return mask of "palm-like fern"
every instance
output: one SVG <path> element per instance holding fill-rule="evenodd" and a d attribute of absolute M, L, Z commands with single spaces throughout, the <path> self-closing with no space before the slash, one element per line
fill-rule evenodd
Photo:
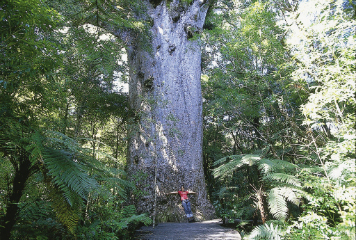
<path fill-rule="evenodd" d="M 228 176 L 244 167 L 249 167 L 256 165 L 262 176 L 260 180 L 262 185 L 268 186 L 267 193 L 267 200 L 270 213 L 278 220 L 285 220 L 288 215 L 288 211 L 287 202 L 290 202 L 299 205 L 301 197 L 307 194 L 302 189 L 301 181 L 295 176 L 296 171 L 300 168 L 296 165 L 282 160 L 274 159 L 263 159 L 256 155 L 235 155 L 220 159 L 214 164 L 219 166 L 214 169 L 214 176 L 217 178 L 223 178 Z M 262 203 L 258 205 L 262 208 Z M 263 212 L 263 209 L 259 210 Z"/>
<path fill-rule="evenodd" d="M 261 159 L 261 160 L 259 163 L 259 169 L 265 174 L 272 173 L 270 172 L 275 172 L 279 170 L 284 170 L 284 172 L 294 172 L 297 167 L 298 169 L 297 165 L 294 164 L 283 160 L 275 159 Z"/>
<path fill-rule="evenodd" d="M 62 224 L 67 227 L 70 232 L 73 233 L 75 232 L 75 228 L 80 218 L 80 205 L 84 206 L 82 200 L 76 192 L 68 191 L 65 193 L 59 189 L 54 187 L 49 187 L 49 196 L 52 203 L 52 207 L 55 211 L 57 217 Z"/>
<path fill-rule="evenodd" d="M 77 194 L 84 199 L 86 199 L 88 194 L 91 190 L 95 188 L 99 185 L 97 181 L 92 177 L 88 175 L 87 169 L 77 160 L 78 158 L 73 159 L 74 156 L 70 156 L 72 154 L 64 150 L 60 150 L 54 149 L 46 148 L 43 152 L 44 162 L 48 170 L 48 174 L 52 179 L 52 183 L 66 193 L 69 189 Z M 70 200 L 70 195 L 66 197 Z"/>
<path fill-rule="evenodd" d="M 247 239 L 252 239 L 256 240 L 260 239 L 269 240 L 278 240 L 282 239 L 283 233 L 279 228 L 278 225 L 274 226 L 273 223 L 270 223 L 270 225 L 266 224 L 258 226 L 252 230 L 252 231 L 247 237 Z"/>
<path fill-rule="evenodd" d="M 251 166 L 255 164 L 262 159 L 257 155 L 233 155 L 231 156 L 225 157 L 220 159 L 214 163 L 214 166 L 218 166 L 213 170 L 213 174 L 215 178 L 223 178 L 227 176 L 232 174 L 232 173 L 240 168 L 245 165 Z"/>
<path fill-rule="evenodd" d="M 276 219 L 283 220 L 287 218 L 288 211 L 287 202 L 286 200 L 290 200 L 290 199 L 295 202 L 298 202 L 299 199 L 295 196 L 294 192 L 289 188 L 280 188 L 276 187 L 276 188 L 271 189 L 268 195 L 268 203 L 269 209 L 271 213 Z M 288 189 L 288 194 L 285 194 L 284 190 Z"/>
<path fill-rule="evenodd" d="M 301 183 L 299 179 L 295 176 L 293 175 L 280 172 L 275 172 L 277 173 L 272 173 L 264 175 L 263 180 L 267 180 L 272 182 L 285 183 L 289 185 L 297 187 L 301 187 Z"/>
<path fill-rule="evenodd" d="M 63 134 L 56 132 L 47 132 L 43 134 L 37 133 L 32 136 L 31 143 L 27 149 L 31 154 L 31 160 L 32 164 L 38 164 L 44 177 L 54 209 L 59 220 L 73 233 L 76 225 L 80 217 L 80 209 L 84 208 L 83 200 L 87 200 L 88 194 L 94 190 L 101 189 L 97 179 L 101 181 L 108 181 L 117 186 L 131 186 L 128 182 L 118 178 L 122 172 L 108 168 L 103 164 L 91 156 L 90 150 L 81 147 L 77 142 Z M 96 194 L 100 194 L 100 191 L 96 191 Z M 125 192 L 120 187 L 122 193 Z"/>

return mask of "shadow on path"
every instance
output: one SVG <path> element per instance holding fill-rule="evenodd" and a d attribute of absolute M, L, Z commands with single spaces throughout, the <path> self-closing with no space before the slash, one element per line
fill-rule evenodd
<path fill-rule="evenodd" d="M 240 234 L 235 230 L 221 226 L 221 223 L 219 219 L 207 221 L 202 222 L 188 223 L 159 223 L 154 229 L 152 226 L 146 227 L 142 227 L 136 231 L 134 239 L 156 239 L 160 240 L 179 239 L 222 239 L 241 240 Z"/>

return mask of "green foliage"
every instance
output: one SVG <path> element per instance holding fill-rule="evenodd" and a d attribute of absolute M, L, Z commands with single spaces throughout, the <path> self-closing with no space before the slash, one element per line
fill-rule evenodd
<path fill-rule="evenodd" d="M 12 235 L 13 239 L 24 239 L 28 238 L 33 239 L 36 237 L 38 239 L 69 239 L 73 236 L 65 230 L 67 229 L 57 221 L 56 217 L 50 202 L 46 200 L 40 200 L 33 197 L 34 193 L 32 191 L 32 196 L 26 195 L 32 200 L 21 203 L 20 209 L 21 209 L 18 215 L 18 221 L 13 230 Z"/>
<path fill-rule="evenodd" d="M 275 159 L 280 157 L 296 160 L 297 152 L 295 135 L 299 136 L 304 134 L 304 128 L 299 126 L 301 113 L 298 108 L 302 100 L 306 98 L 306 92 L 303 85 L 294 84 L 290 76 L 293 69 L 290 56 L 290 50 L 286 48 L 283 38 L 285 33 L 278 23 L 278 17 L 272 3 L 258 1 L 248 4 L 239 5 L 239 1 L 234 1 L 235 9 L 225 10 L 223 14 L 211 14 L 208 20 L 218 26 L 212 30 L 206 31 L 204 35 L 209 47 L 203 55 L 204 73 L 202 83 L 204 102 L 204 112 L 207 128 L 219 129 L 218 133 L 224 136 L 226 142 L 220 152 L 224 151 L 225 155 L 248 154 L 265 154 Z M 207 139 L 206 142 L 215 142 L 214 135 L 211 139 Z M 229 9 L 232 6 L 225 6 Z"/>
<path fill-rule="evenodd" d="M 74 234 L 77 224 L 80 219 L 80 213 L 84 206 L 83 200 L 88 201 L 89 193 L 96 191 L 97 196 L 103 194 L 97 190 L 100 186 L 97 180 L 104 182 L 111 182 L 126 186 L 130 186 L 130 184 L 112 177 L 117 174 L 111 171 L 100 162 L 91 157 L 91 152 L 83 148 L 76 142 L 72 139 L 62 134 L 54 132 L 49 132 L 45 134 L 34 133 L 32 141 L 27 149 L 31 157 L 32 161 L 40 161 L 36 164 L 41 164 L 41 169 L 49 192 L 48 195 L 52 202 L 52 206 L 59 220 Z"/>
<path fill-rule="evenodd" d="M 277 219 L 283 220 L 287 218 L 288 208 L 287 209 L 287 204 L 285 200 L 286 199 L 283 193 L 283 189 L 277 188 L 272 188 L 268 196 L 268 205 L 272 215 Z M 291 199 L 294 200 L 294 198 Z"/>
<path fill-rule="evenodd" d="M 90 212 L 93 217 L 103 208 L 108 212 L 105 225 L 115 218 L 114 226 L 115 232 L 103 226 L 102 236 L 108 235 L 120 238 L 122 229 L 130 229 L 140 222 L 148 223 L 148 218 L 133 211 L 125 211 L 123 206 L 126 193 L 133 185 L 125 180 L 126 175 L 123 171 L 126 152 L 125 128 L 127 113 L 127 94 L 116 91 L 114 80 L 121 76 L 124 81 L 127 65 L 122 61 L 118 62 L 123 52 L 114 37 L 101 29 L 88 26 L 78 26 L 78 24 L 93 20 L 93 13 L 100 13 L 103 20 L 115 16 L 111 20 L 135 31 L 143 31 L 142 24 L 126 14 L 104 13 L 98 11 L 97 1 L 90 3 L 86 13 L 81 12 L 86 2 L 72 6 L 69 1 L 48 1 L 26 0 L 22 1 L 8 1 L 0 3 L 0 27 L 1 31 L 0 52 L 1 56 L 0 63 L 0 158 L 1 162 L 0 199 L 0 214 L 1 234 L 4 239 L 10 238 L 10 230 L 13 239 L 72 239 L 88 221 L 86 213 Z M 129 11 L 130 7 L 127 0 L 120 5 Z M 107 11 L 109 6 L 106 0 L 102 10 Z M 100 198 L 104 203 L 95 205 Z M 110 203 L 102 199 L 114 199 Z M 91 205 L 100 206 L 90 209 Z"/>
<path fill-rule="evenodd" d="M 288 201 L 298 206 L 303 195 L 305 195 L 301 188 L 301 184 L 300 181 L 296 175 L 297 171 L 300 170 L 297 166 L 288 162 L 280 160 L 262 159 L 258 156 L 254 155 L 245 155 L 241 156 L 232 156 L 221 159 L 215 163 L 217 165 L 221 165 L 214 169 L 214 177 L 224 178 L 230 175 L 235 171 L 238 171 L 244 167 L 250 168 L 256 165 L 259 170 L 262 177 L 255 182 L 249 184 L 258 184 L 264 186 L 266 192 L 268 197 L 267 198 L 268 208 L 270 212 L 276 219 L 281 220 L 287 219 L 289 210 L 287 206 Z M 256 206 L 257 209 L 263 206 Z M 258 209 L 261 211 L 266 211 L 263 209 Z M 230 161 L 226 162 L 230 157 Z M 290 174 L 286 174 L 287 170 Z M 250 194 L 252 194 L 252 190 L 250 190 Z"/>
<path fill-rule="evenodd" d="M 287 233 L 292 236 L 296 239 L 317 238 L 324 239 L 330 239 L 331 236 L 337 236 L 341 237 L 345 239 L 352 239 L 349 231 L 347 235 L 347 232 L 342 233 L 336 229 L 332 229 L 327 223 L 327 218 L 319 215 L 313 212 L 305 212 L 304 216 L 300 217 L 298 222 L 295 223 L 288 227 Z"/>
<path fill-rule="evenodd" d="M 218 71 L 206 65 L 207 76 L 203 78 L 203 86 L 206 90 L 206 117 L 209 123 L 223 126 L 221 131 L 229 140 L 224 144 L 234 147 L 224 155 L 233 155 L 216 161 L 214 173 L 219 179 L 219 184 L 215 183 L 217 196 L 223 196 L 229 188 L 231 203 L 225 213 L 237 207 L 244 208 L 249 204 L 261 213 L 259 217 L 263 218 L 264 200 L 268 209 L 268 219 L 286 220 L 282 223 L 277 223 L 281 230 L 277 230 L 269 225 L 258 226 L 251 234 L 252 238 L 267 238 L 276 233 L 272 238 L 301 239 L 315 238 L 332 239 L 354 239 L 355 231 L 355 148 L 355 96 L 355 73 L 354 37 L 355 33 L 354 8 L 345 1 L 321 1 L 315 0 L 298 4 L 275 1 L 255 2 L 235 1 L 243 9 L 223 17 L 216 16 L 210 20 L 221 24 L 222 28 L 212 30 L 207 35 L 211 40 L 226 45 L 219 48 L 212 48 L 212 54 L 206 53 L 207 58 L 219 52 L 221 56 L 216 62 L 219 67 Z M 264 62 L 269 66 L 277 85 L 269 84 L 264 92 L 262 86 L 267 81 L 261 81 L 246 91 L 240 90 L 249 85 L 239 80 L 256 66 L 263 66 Z M 276 46 L 280 43 L 285 51 L 278 52 L 277 48 L 267 50 L 269 56 L 263 57 L 264 28 L 277 34 L 266 38 L 271 39 L 278 34 L 277 28 L 269 23 L 268 19 L 277 24 L 276 18 L 270 18 L 266 11 L 267 6 L 274 8 L 274 12 L 288 24 L 278 23 L 282 27 L 276 40 Z M 236 155 L 237 150 L 243 153 L 257 153 L 260 157 L 249 163 L 243 159 L 245 155 Z M 248 80 L 254 83 L 258 80 L 268 80 L 270 74 L 259 74 L 259 78 L 250 74 Z M 241 67 L 254 56 L 260 60 L 258 64 L 251 63 L 251 68 Z M 278 58 L 286 57 L 283 63 L 273 60 L 274 53 L 282 53 Z M 245 174 L 256 174 L 256 168 L 258 177 L 243 176 Z M 228 45 L 240 39 L 242 44 Z M 216 206 L 220 206 L 224 199 L 218 199 Z M 258 105 L 254 100 L 261 100 L 260 107 L 252 108 Z M 240 14 L 246 18 L 239 19 L 233 17 Z M 264 121 L 253 121 L 261 115 Z M 237 35 L 232 42 L 227 36 Z M 244 199 L 245 205 L 233 198 Z M 243 215 L 230 214 L 235 218 Z M 241 61 L 235 60 L 235 56 L 240 57 Z M 241 32 L 231 32 L 237 28 Z M 263 139 L 262 144 L 256 139 Z M 255 201 L 249 202 L 250 196 Z M 245 102 L 248 108 L 242 107 Z M 243 83 L 241 87 L 236 83 Z"/>
<path fill-rule="evenodd" d="M 219 166 L 218 167 L 214 169 L 214 177 L 216 178 L 220 177 L 224 177 L 228 175 L 231 175 L 236 169 L 240 168 L 244 165 L 246 165 L 250 166 L 256 164 L 256 162 L 260 160 L 260 157 L 257 155 L 235 155 L 231 156 L 225 157 L 215 162 L 215 166 Z"/>
<path fill-rule="evenodd" d="M 274 240 L 278 240 L 282 239 L 283 234 L 281 230 L 278 226 L 279 225 L 273 226 L 273 222 L 271 222 L 269 226 L 266 222 L 266 224 L 258 226 L 255 228 L 253 230 L 246 238 L 247 239 L 259 239 Z"/>
<path fill-rule="evenodd" d="M 65 15 L 71 19 L 71 23 L 77 26 L 89 23 L 99 27 L 112 26 L 117 26 L 123 29 L 131 29 L 135 31 L 143 31 L 146 26 L 145 22 L 139 20 L 134 15 L 144 15 L 145 6 L 140 1 L 136 0 L 131 1 L 123 0 L 116 1 L 110 0 L 91 0 L 78 2 L 71 0 L 67 0 L 65 1 L 58 1 L 53 3 L 53 7 L 60 9 L 61 13 Z"/>
<path fill-rule="evenodd" d="M 331 0 L 295 1 L 237 1 L 220 1 L 218 14 L 210 11 L 203 37 L 207 44 L 203 57 L 202 87 L 204 100 L 204 170 L 218 214 L 224 218 L 262 219 L 280 219 L 280 223 L 269 221 L 251 231 L 250 239 L 288 239 L 329 238 L 354 239 L 356 210 L 355 141 L 355 7 L 352 1 Z M 115 89 L 115 79 L 126 80 L 127 67 L 122 58 L 122 45 L 111 33 L 111 26 L 119 26 L 120 30 L 141 33 L 148 30 L 150 23 L 137 19 L 147 19 L 145 5 L 138 1 L 71 1 L 8 0 L 0 4 L 0 220 L 2 234 L 12 229 L 4 226 L 14 219 L 12 239 L 121 239 L 130 235 L 130 231 L 140 223 L 149 224 L 151 219 L 144 215 L 137 215 L 133 206 L 125 206 L 127 191 L 136 199 L 145 195 L 140 184 L 145 175 L 132 176 L 133 184 L 125 181 L 126 134 L 128 110 L 127 95 Z M 137 41 L 147 42 L 149 34 L 139 34 L 148 37 Z M 183 0 L 182 5 L 191 4 L 191 0 Z M 11 217 L 6 214 L 15 209 Z"/>
<path fill-rule="evenodd" d="M 316 235 L 327 239 L 331 237 L 354 238 L 355 232 L 355 194 L 350 194 L 355 188 L 355 167 L 354 163 L 355 153 L 354 145 L 356 132 L 354 127 L 355 113 L 355 99 L 354 95 L 355 89 L 354 77 L 355 57 L 352 53 L 356 46 L 353 37 L 356 24 L 350 11 L 344 11 L 351 7 L 342 1 L 313 1 L 318 13 L 311 24 L 302 24 L 299 33 L 307 37 L 297 45 L 293 45 L 299 50 L 295 53 L 299 70 L 294 72 L 295 79 L 303 79 L 308 76 L 307 81 L 311 82 L 311 93 L 307 101 L 302 107 L 305 118 L 304 124 L 315 132 L 311 140 L 315 142 L 321 134 L 316 129 L 324 130 L 328 137 L 324 145 L 314 144 L 316 156 L 314 160 L 322 169 L 317 177 L 304 174 L 303 179 L 306 185 L 311 189 L 312 199 L 305 207 L 307 212 L 294 223 L 290 233 L 301 238 Z"/>
<path fill-rule="evenodd" d="M 82 200 L 75 192 L 71 192 L 67 191 L 64 196 L 63 191 L 57 190 L 59 189 L 49 187 L 49 196 L 52 202 L 52 207 L 55 212 L 58 219 L 63 225 L 67 227 L 69 231 L 73 234 L 75 233 L 75 229 L 77 225 L 80 218 L 80 208 L 82 204 Z"/>
<path fill-rule="evenodd" d="M 151 223 L 151 219 L 144 214 L 138 215 L 136 213 L 136 208 L 132 205 L 126 206 L 122 208 L 117 209 L 118 205 L 114 202 L 118 199 L 110 198 L 107 202 L 105 207 L 100 205 L 100 201 L 92 205 L 88 213 L 89 215 L 99 213 L 99 215 L 94 215 L 90 217 L 89 221 L 86 221 L 84 225 L 78 227 L 77 233 L 78 239 L 103 239 L 107 238 L 112 239 L 130 239 L 132 234 L 131 229 L 134 229 L 139 223 L 143 223 L 147 225 Z"/>

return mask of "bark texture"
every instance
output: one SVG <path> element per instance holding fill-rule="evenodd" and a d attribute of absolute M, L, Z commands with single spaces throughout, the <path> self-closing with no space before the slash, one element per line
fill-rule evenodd
<path fill-rule="evenodd" d="M 197 37 L 202 29 L 208 8 L 206 1 L 198 0 L 194 1 L 173 1 L 168 3 L 164 1 L 148 1 L 148 14 L 153 21 L 151 29 L 151 37 L 149 50 L 132 40 L 128 46 L 128 58 L 130 69 L 130 78 L 129 91 L 131 108 L 135 111 L 135 123 L 131 127 L 129 137 L 128 172 L 133 180 L 137 182 L 138 188 L 144 191 L 141 197 L 134 200 L 139 212 L 149 212 L 155 217 L 156 221 L 163 222 L 171 221 L 178 222 L 186 221 L 179 197 L 171 195 L 166 197 L 165 193 L 179 190 L 180 186 L 184 185 L 185 189 L 194 191 L 199 194 L 195 196 L 190 195 L 193 211 L 197 219 L 211 219 L 214 215 L 214 210 L 207 197 L 202 160 L 202 100 L 200 79 L 201 75 L 201 51 Z"/>

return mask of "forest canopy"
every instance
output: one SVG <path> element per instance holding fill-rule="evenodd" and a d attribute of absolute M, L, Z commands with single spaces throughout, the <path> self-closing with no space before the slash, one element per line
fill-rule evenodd
<path fill-rule="evenodd" d="M 143 118 L 144 114 L 131 108 L 128 91 L 123 88 L 132 82 L 132 76 L 143 77 L 142 89 L 148 93 L 157 87 L 153 77 L 132 70 L 127 54 L 143 50 L 149 53 L 163 50 L 150 44 L 154 36 L 155 19 L 151 19 L 147 9 L 161 7 L 170 13 L 172 26 L 178 26 L 195 3 L 207 12 L 203 27 L 186 24 L 182 37 L 201 48 L 202 140 L 203 171 L 208 194 L 207 198 L 215 208 L 215 214 L 227 224 L 231 222 L 245 239 L 355 239 L 356 192 L 355 159 L 355 137 L 356 3 L 352 0 L 219 0 L 212 1 L 186 0 L 163 1 L 91 0 L 85 1 L 4 0 L 0 4 L 0 239 L 130 239 L 135 229 L 143 224 L 151 224 L 157 217 L 151 212 L 137 211 L 133 201 L 147 197 L 146 187 L 140 183 L 149 178 L 146 173 L 130 174 L 128 165 L 130 133 Z M 179 51 L 179 45 L 169 45 L 167 56 L 172 56 Z M 172 128 L 166 131 L 175 138 L 178 134 L 172 125 L 177 120 L 171 117 Z M 145 111 L 155 111 L 147 107 Z"/>

